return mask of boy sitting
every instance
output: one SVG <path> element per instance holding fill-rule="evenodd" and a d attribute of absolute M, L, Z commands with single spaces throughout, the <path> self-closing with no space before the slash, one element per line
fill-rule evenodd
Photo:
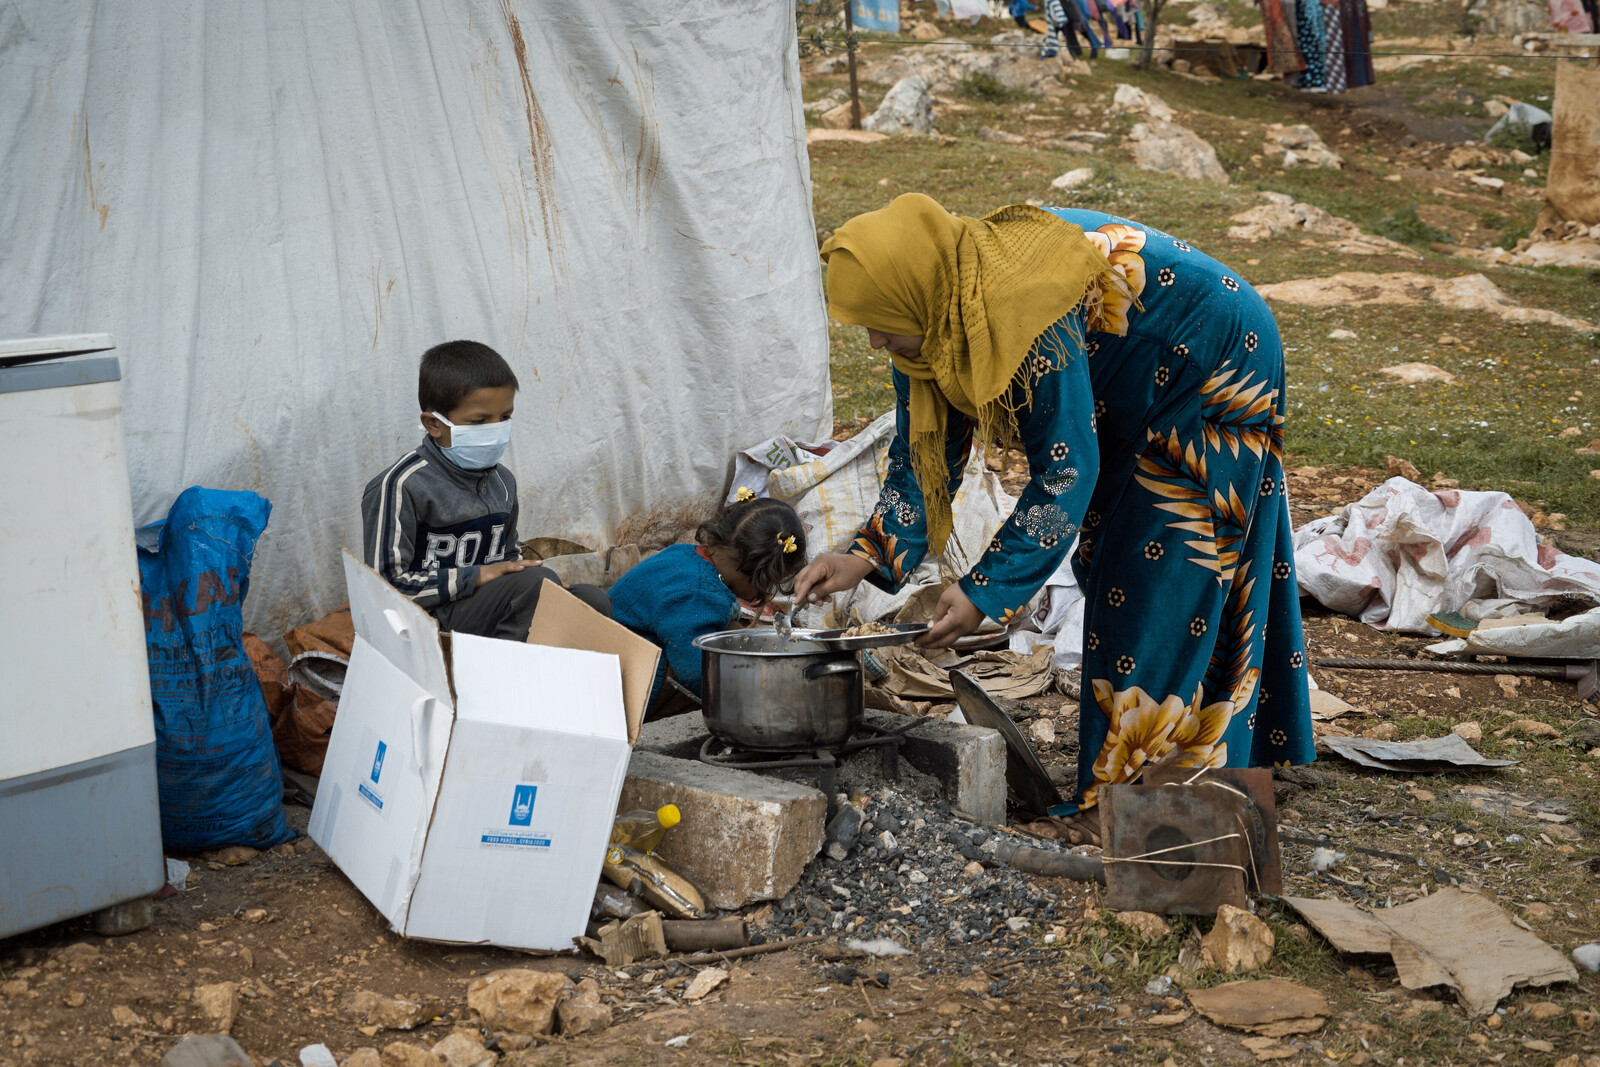
<path fill-rule="evenodd" d="M 517 487 L 509 470 L 498 463 L 510 440 L 510 423 L 518 380 L 505 360 L 487 344 L 455 340 L 429 349 L 421 360 L 418 391 L 422 425 L 428 435 L 421 444 L 367 484 L 362 500 L 364 560 L 403 593 L 435 616 L 442 629 L 525 642 L 544 581 L 561 584 L 554 572 L 519 557 Z M 609 618 L 610 598 L 597 587 L 578 585 L 570 591 Z"/>

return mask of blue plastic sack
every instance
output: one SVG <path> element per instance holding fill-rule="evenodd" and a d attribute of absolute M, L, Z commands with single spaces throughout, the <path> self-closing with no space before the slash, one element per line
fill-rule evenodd
<path fill-rule="evenodd" d="M 158 780 L 164 845 L 175 850 L 201 850 L 239 844 L 264 850 L 295 837 L 283 817 L 281 769 L 260 684 L 242 645 L 242 610 L 255 543 L 267 524 L 271 505 L 257 494 L 190 487 L 176 499 L 165 522 L 140 529 L 138 556 L 157 743 Z"/>

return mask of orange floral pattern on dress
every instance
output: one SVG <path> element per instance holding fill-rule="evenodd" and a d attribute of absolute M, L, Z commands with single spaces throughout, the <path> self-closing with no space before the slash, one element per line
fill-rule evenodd
<path fill-rule="evenodd" d="M 1159 702 L 1138 685 L 1118 692 L 1107 679 L 1093 679 L 1092 688 L 1097 705 L 1110 722 L 1110 728 L 1093 767 L 1094 785 L 1085 790 L 1082 808 L 1096 805 L 1099 786 L 1137 781 L 1145 767 L 1178 748 L 1182 753 L 1175 765 L 1182 767 L 1224 767 L 1227 762 L 1227 745 L 1221 739 L 1236 711 L 1250 704 L 1260 672 L 1252 669 L 1229 698 L 1201 707 L 1199 689 L 1191 702 L 1172 694 Z"/>
<path fill-rule="evenodd" d="M 887 574 L 896 585 L 905 580 L 904 564 L 908 550 L 899 549 L 899 539 L 885 530 L 882 512 L 876 512 L 858 533 L 849 550 L 849 554 L 868 560 Z"/>
<path fill-rule="evenodd" d="M 1146 285 L 1147 275 L 1142 251 L 1147 241 L 1147 232 L 1137 227 L 1120 223 L 1110 223 L 1091 231 L 1085 231 L 1085 235 L 1107 258 L 1113 267 L 1127 282 L 1127 292 L 1113 286 L 1105 286 L 1097 313 L 1092 313 L 1087 326 L 1091 330 L 1126 336 L 1129 328 L 1129 317 Z"/>

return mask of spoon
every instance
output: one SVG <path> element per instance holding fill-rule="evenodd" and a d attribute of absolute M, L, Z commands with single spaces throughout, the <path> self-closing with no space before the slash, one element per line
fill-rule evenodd
<path fill-rule="evenodd" d="M 786 642 L 792 639 L 792 619 L 793 607 L 784 613 L 775 613 L 773 624 L 776 632 Z"/>

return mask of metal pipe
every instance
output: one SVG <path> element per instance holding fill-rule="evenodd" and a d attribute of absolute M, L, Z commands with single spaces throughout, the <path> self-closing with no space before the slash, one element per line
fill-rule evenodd
<path fill-rule="evenodd" d="M 1338 669 L 1387 670 L 1496 675 L 1512 675 L 1569 680 L 1580 676 L 1588 670 L 1587 665 L 1575 669 L 1560 665 L 1534 665 L 1490 664 L 1460 661 L 1364 658 L 1319 657 L 1314 661 L 1317 666 Z"/>
<path fill-rule="evenodd" d="M 994 853 L 995 860 L 1025 873 L 1050 877 L 1063 877 L 1079 881 L 1105 884 L 1104 866 L 1100 857 L 1079 855 L 1074 853 L 1046 851 L 1003 840 Z"/>

